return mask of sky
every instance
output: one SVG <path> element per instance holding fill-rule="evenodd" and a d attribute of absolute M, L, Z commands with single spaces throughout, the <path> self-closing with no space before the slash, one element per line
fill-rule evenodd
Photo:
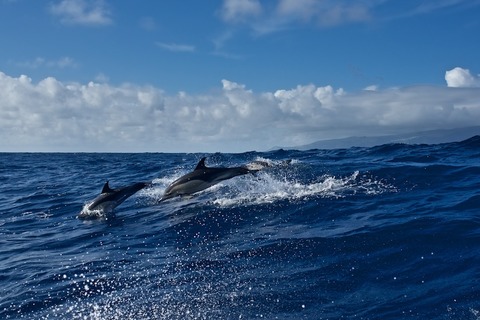
<path fill-rule="evenodd" d="M 231 0 L 138 1 L 116 0 L 0 0 L 0 152 L 227 152 L 264 151 L 276 146 L 289 147 L 321 140 L 357 136 L 372 136 L 480 125 L 480 0 Z"/>

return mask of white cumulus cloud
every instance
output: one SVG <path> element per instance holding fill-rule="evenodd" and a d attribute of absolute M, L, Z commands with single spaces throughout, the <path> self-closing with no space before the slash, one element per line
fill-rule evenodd
<path fill-rule="evenodd" d="M 309 143 L 317 140 L 360 135 L 377 135 L 480 125 L 480 87 L 459 88 L 431 86 L 413 86 L 402 88 L 389 88 L 370 91 L 347 92 L 340 88 L 310 84 L 266 92 L 255 92 L 246 85 L 227 80 L 221 80 L 222 86 L 212 92 L 199 94 L 180 93 L 171 95 L 156 87 L 127 84 L 117 86 L 106 83 L 66 83 L 51 77 L 35 82 L 25 75 L 15 77 L 0 73 L 0 151 L 132 151 L 183 152 L 204 151 L 237 152 L 251 150 L 266 150 L 274 146 L 289 146 Z"/>
<path fill-rule="evenodd" d="M 445 79 L 449 87 L 480 87 L 480 75 L 472 75 L 468 69 L 464 69 L 459 67 L 455 67 L 454 69 L 446 71 L 445 75 Z"/>

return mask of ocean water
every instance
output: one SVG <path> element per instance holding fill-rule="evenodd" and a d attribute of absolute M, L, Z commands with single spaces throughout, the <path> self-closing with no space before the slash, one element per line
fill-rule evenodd
<path fill-rule="evenodd" d="M 480 319 L 480 140 L 478 136 L 462 142 L 436 145 L 414 145 L 392 144 L 369 148 L 329 150 L 253 152 L 238 154 L 85 154 L 3 153 L 0 158 L 0 319 Z M 165 187 L 178 177 L 192 170 L 203 155 L 209 166 L 235 166 L 259 160 L 271 163 L 270 167 L 254 175 L 235 177 L 189 198 L 178 198 L 158 203 Z M 76 216 L 87 203 L 97 196 L 106 180 L 114 188 L 142 181 L 153 181 L 153 185 L 128 199 L 105 219 L 81 220 Z"/>

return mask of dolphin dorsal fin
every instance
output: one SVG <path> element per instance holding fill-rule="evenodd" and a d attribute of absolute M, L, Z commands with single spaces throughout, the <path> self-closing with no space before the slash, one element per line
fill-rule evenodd
<path fill-rule="evenodd" d="M 104 193 L 109 193 L 113 191 L 109 186 L 109 181 L 107 181 L 104 185 L 101 193 L 103 194 Z"/>
<path fill-rule="evenodd" d="M 205 163 L 206 157 L 203 157 L 198 163 L 195 169 L 195 170 L 204 169 L 206 168 Z"/>

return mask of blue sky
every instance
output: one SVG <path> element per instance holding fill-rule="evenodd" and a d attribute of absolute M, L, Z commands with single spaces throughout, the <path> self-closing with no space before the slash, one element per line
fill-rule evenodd
<path fill-rule="evenodd" d="M 273 146 L 288 146 L 309 143 L 317 140 L 360 135 L 377 135 L 412 131 L 480 125 L 480 40 L 480 0 L 401 1 L 397 0 L 241 0 L 189 1 L 61 0 L 44 1 L 22 0 L 0 0 L 0 89 L 2 93 L 0 100 L 0 151 L 210 151 L 239 152 L 249 150 L 265 150 Z"/>

